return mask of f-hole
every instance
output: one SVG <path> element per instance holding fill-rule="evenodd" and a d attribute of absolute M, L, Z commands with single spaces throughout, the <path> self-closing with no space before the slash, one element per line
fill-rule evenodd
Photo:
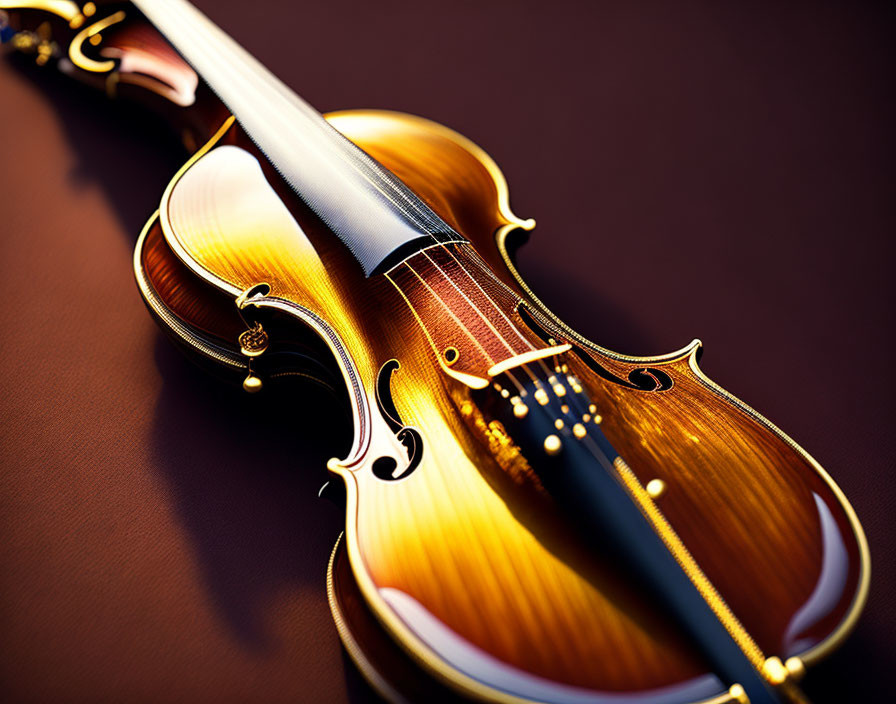
<path fill-rule="evenodd" d="M 408 461 L 406 468 L 396 475 L 398 464 L 394 458 L 386 456 L 381 457 L 373 462 L 372 471 L 376 477 L 385 481 L 393 481 L 407 477 L 419 466 L 423 453 L 423 439 L 418 430 L 404 424 L 394 404 L 391 392 L 391 375 L 400 368 L 400 363 L 395 358 L 385 363 L 378 372 L 375 390 L 375 396 L 379 412 L 398 440 L 406 448 Z"/>

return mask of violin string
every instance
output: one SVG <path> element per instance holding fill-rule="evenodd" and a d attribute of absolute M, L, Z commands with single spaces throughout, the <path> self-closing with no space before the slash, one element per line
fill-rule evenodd
<path fill-rule="evenodd" d="M 519 354 L 501 334 L 493 324 L 482 312 L 476 305 L 461 289 L 457 284 L 429 255 L 425 250 L 422 253 L 442 275 L 473 309 L 492 331 L 497 338 L 510 352 L 514 356 Z M 521 365 L 534 382 L 535 378 L 525 365 Z M 522 341 L 532 350 L 536 349 L 524 339 Z M 500 312 L 495 302 L 491 301 L 493 306 Z M 447 249 L 443 244 L 443 248 Z M 514 329 L 511 323 L 511 328 Z"/>
<path fill-rule="evenodd" d="M 426 251 L 421 252 L 436 269 L 464 299 L 476 313 L 487 325 L 506 348 L 514 355 L 519 354 L 495 327 L 493 323 L 484 315 L 480 309 L 458 285 L 451 276 L 446 273 L 438 263 L 434 261 Z M 531 349 L 535 348 L 521 336 L 522 341 Z M 499 312 L 500 312 L 495 302 L 486 296 L 486 297 Z M 450 252 L 449 248 L 442 246 L 445 250 Z M 510 329 L 514 329 L 512 325 Z"/>
<path fill-rule="evenodd" d="M 430 333 L 416 309 L 399 286 L 391 277 L 388 272 L 384 274 L 386 278 L 396 289 L 410 309 L 419 324 L 423 330 L 425 335 L 429 342 L 436 356 L 440 357 L 441 354 Z"/>
<path fill-rule="evenodd" d="M 474 334 L 465 326 L 451 309 L 444 301 L 425 281 L 413 268 L 408 261 L 402 262 L 429 291 L 441 307 L 447 311 L 459 326 L 482 352 L 490 364 L 494 364 L 494 358 L 486 352 Z M 506 374 L 521 395 L 525 395 L 524 387 L 509 370 Z M 417 313 L 414 307 L 402 293 L 405 300 L 411 307 L 419 321 L 421 318 Z M 438 348 L 435 354 L 440 355 Z M 390 279 L 395 286 L 397 284 Z M 537 381 L 533 376 L 533 381 Z"/>
<path fill-rule="evenodd" d="M 490 365 L 494 365 L 494 360 L 481 344 L 477 338 L 460 320 L 454 312 L 416 271 L 408 262 L 403 262 L 411 272 L 423 285 L 431 294 L 441 307 L 445 309 L 458 326 L 470 339 L 488 361 Z"/>
<path fill-rule="evenodd" d="M 451 249 L 444 244 L 440 245 L 458 265 L 460 268 L 479 290 L 492 306 L 507 323 L 520 339 L 525 344 L 531 349 L 535 349 L 531 342 L 524 337 L 516 325 L 513 324 L 491 295 L 486 292 L 482 286 Z M 472 246 L 468 248 L 475 252 Z"/>
<path fill-rule="evenodd" d="M 443 308 L 449 312 L 458 324 L 467 334 L 470 338 L 475 340 L 475 335 L 465 326 L 460 321 L 450 308 L 444 301 L 424 280 L 413 268 L 407 259 L 403 264 L 409 268 L 414 274 L 429 290 Z M 464 297 L 477 311 L 486 323 L 490 327 L 506 347 L 515 355 L 515 351 L 485 317 L 482 313 L 478 311 L 469 299 L 461 292 Z M 508 371 L 507 375 L 521 395 L 525 395 L 524 387 L 518 382 L 515 376 Z M 520 367 L 525 371 L 532 381 L 537 383 L 537 379 L 531 372 L 525 363 Z M 457 288 L 455 283 L 442 271 L 443 276 L 453 285 Z M 490 364 L 494 364 L 494 360 L 490 355 L 486 354 Z M 481 345 L 477 341 L 477 345 L 482 349 Z"/>
<path fill-rule="evenodd" d="M 440 245 L 457 261 L 461 268 L 492 304 L 492 305 L 507 322 L 520 338 L 534 350 L 534 346 L 521 334 L 518 326 L 512 323 L 494 299 L 489 295 L 450 249 L 446 244 Z M 491 280 L 500 286 L 503 291 L 519 302 L 521 298 L 498 278 L 474 248 L 470 245 L 468 249 L 472 254 L 478 268 L 491 276 Z M 538 363 L 548 379 L 552 373 L 545 363 L 543 359 L 537 359 Z M 551 355 L 556 359 L 557 355 Z M 526 371 L 532 377 L 531 372 Z"/>
<path fill-rule="evenodd" d="M 489 327 L 505 347 L 513 354 L 518 354 L 491 322 L 458 286 L 457 284 L 425 251 L 421 251 L 435 268 L 461 295 Z M 518 328 L 508 319 L 496 302 L 478 283 L 475 278 L 453 254 L 447 245 L 443 243 L 438 243 L 432 247 L 444 248 L 478 287 L 491 304 L 502 316 L 525 344 L 532 350 L 536 349 L 531 343 L 523 337 Z M 448 311 L 454 319 L 464 330 L 471 339 L 475 339 L 475 335 L 464 326 L 450 308 L 431 288 L 409 262 L 416 255 L 412 255 L 393 267 L 390 272 L 403 265 L 407 267 L 429 290 L 443 308 Z M 540 384 L 539 377 L 530 370 L 529 363 L 518 365 L 536 385 Z M 552 373 L 541 358 L 538 363 L 545 375 L 543 380 L 550 386 L 549 379 Z M 525 396 L 526 392 L 513 374 L 505 372 L 514 384 L 521 396 Z M 515 298 L 520 298 L 503 284 L 504 290 Z M 392 284 L 398 288 L 396 282 L 387 276 Z M 404 300 L 412 307 L 406 296 L 402 293 Z M 419 322 L 421 317 L 414 311 Z M 471 251 L 476 255 L 475 251 L 471 246 Z M 437 348 L 435 353 L 439 355 Z"/>
<path fill-rule="evenodd" d="M 476 337 L 460 320 L 452 310 L 409 263 L 406 261 L 402 262 L 426 288 L 441 307 L 445 309 L 455 322 L 465 333 L 481 352 L 490 365 L 494 365 L 494 359 L 482 346 Z M 421 316 L 397 282 L 387 272 L 386 277 L 398 291 L 411 310 L 418 322 L 424 330 L 437 357 L 441 358 L 441 352 L 437 347 Z M 507 376 L 521 395 L 525 395 L 524 388 L 512 373 L 507 372 Z"/>
<path fill-rule="evenodd" d="M 387 272 L 385 275 L 387 279 L 394 286 L 410 309 L 418 323 L 423 330 L 437 358 L 440 358 L 441 354 L 422 318 L 407 296 L 395 280 Z M 508 376 L 521 394 L 525 395 L 523 388 L 516 379 L 512 375 L 508 374 Z M 475 339 L 467 330 L 467 333 L 475 343 Z M 486 357 L 491 361 L 489 355 L 483 351 Z M 463 329 L 463 324 L 458 323 Z"/>
<path fill-rule="evenodd" d="M 522 334 L 519 329 L 507 316 L 495 300 L 483 288 L 477 280 L 447 245 L 440 243 L 440 247 L 446 251 L 470 279 L 492 306 L 504 319 L 521 340 L 532 350 L 536 348 Z M 435 263 L 429 255 L 424 252 L 428 258 L 451 284 L 460 291 L 457 285 L 450 276 Z M 546 375 L 545 380 L 549 379 L 552 373 L 543 360 L 539 358 L 537 362 Z M 528 364 L 520 365 L 532 380 L 536 382 L 536 376 L 530 371 Z M 477 312 L 495 332 L 495 334 L 499 334 L 480 310 L 474 305 Z M 514 352 L 511 346 L 505 340 L 501 338 L 510 351 Z M 469 249 L 480 259 L 478 254 L 470 245 Z M 478 261 L 479 269 L 484 268 Z M 518 295 L 512 294 L 514 298 L 519 299 Z M 494 280 L 499 280 L 493 275 Z M 509 291 L 505 286 L 505 290 Z"/>
<path fill-rule="evenodd" d="M 491 295 L 486 292 L 478 281 L 448 246 L 440 243 L 440 247 L 446 251 L 478 289 L 521 340 L 533 350 L 535 349 L 531 342 L 523 336 L 518 326 L 511 321 Z M 504 291 L 519 302 L 521 300 L 518 294 L 512 291 L 496 277 L 489 266 L 483 261 L 471 244 L 468 248 L 478 261 L 476 262 L 479 269 L 491 275 L 491 279 L 501 286 Z M 551 372 L 542 359 L 538 359 L 538 363 L 549 377 Z M 448 278 L 447 273 L 442 272 Z M 527 368 L 527 365 L 520 365 Z"/>

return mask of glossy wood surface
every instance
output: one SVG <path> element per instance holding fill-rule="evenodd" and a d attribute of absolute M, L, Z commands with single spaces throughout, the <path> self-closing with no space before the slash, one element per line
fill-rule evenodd
<path fill-rule="evenodd" d="M 224 294 L 195 276 L 191 276 L 188 269 L 174 254 L 165 241 L 160 225 L 156 222 L 149 230 L 141 250 L 142 265 L 154 292 L 164 303 L 165 307 L 181 321 L 195 330 L 202 331 L 218 342 L 235 347 L 238 336 L 245 330 L 245 324 L 240 317 L 231 297 Z"/>
<path fill-rule="evenodd" d="M 394 640 L 370 610 L 357 583 L 345 547 L 345 540 L 341 536 L 333 551 L 327 573 L 327 590 L 337 629 L 349 654 L 378 693 L 390 702 L 455 702 L 460 699 L 457 692 L 431 676 L 404 650 Z"/>
<path fill-rule="evenodd" d="M 375 452 L 341 472 L 349 488 L 348 543 L 354 569 L 367 600 L 395 637 L 436 673 L 481 696 L 482 673 L 462 676 L 434 655 L 442 647 L 383 597 L 397 592 L 408 595 L 470 645 L 517 669 L 551 681 L 599 691 L 644 691 L 688 681 L 706 671 L 700 660 L 635 585 L 624 584 L 603 557 L 587 554 L 545 501 L 518 493 L 480 435 L 458 415 L 467 390 L 442 374 L 415 318 L 394 289 L 381 280 L 364 280 L 354 263 L 324 242 L 326 234 L 297 203 L 289 203 L 308 238 L 302 237 L 285 216 L 266 223 L 233 220 L 234 197 L 267 200 L 265 184 L 252 160 L 211 151 L 207 170 L 200 161 L 175 184 L 168 199 L 168 236 L 195 271 L 234 293 L 265 280 L 276 295 L 311 309 L 331 323 L 356 362 L 370 408 L 377 370 L 391 357 L 400 360 L 391 388 L 403 421 L 420 429 L 430 450 L 418 471 L 400 482 L 383 482 L 369 471 Z M 644 483 L 659 476 L 669 488 L 658 505 L 766 655 L 788 656 L 812 650 L 847 619 L 862 580 L 861 546 L 839 497 L 804 454 L 746 409 L 709 384 L 696 369 L 694 348 L 659 360 L 626 359 L 572 339 L 592 363 L 570 354 L 567 362 L 596 399 L 607 435 Z M 472 159 L 444 129 L 401 116 L 357 114 L 353 119 L 367 128 L 352 136 L 348 115 L 340 127 L 427 198 L 425 183 L 434 179 L 433 166 Z M 455 170 L 458 182 L 439 191 L 455 195 L 450 207 L 429 196 L 432 206 L 460 224 L 482 252 L 487 252 L 496 230 L 511 221 L 500 209 L 500 187 L 481 160 L 478 169 Z M 787 634 L 788 624 L 811 597 L 826 557 L 818 501 L 829 509 L 843 550 L 837 592 L 823 614 L 796 634 Z M 674 382 L 666 391 L 644 391 L 619 382 L 646 366 L 664 370 Z M 401 134 L 400 125 L 410 126 L 404 161 L 386 156 Z M 539 340 L 511 304 L 503 311 L 533 343 Z M 558 325 L 550 333 L 563 340 L 572 338 Z M 413 163 L 421 164 L 419 181 L 414 179 Z"/>

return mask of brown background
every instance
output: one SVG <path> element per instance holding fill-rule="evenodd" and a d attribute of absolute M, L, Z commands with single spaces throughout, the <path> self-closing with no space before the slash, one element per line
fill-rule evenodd
<path fill-rule="evenodd" d="M 852 639 L 806 682 L 815 702 L 867 701 L 890 680 L 894 628 L 893 326 L 894 142 L 893 19 L 883 3 L 549 2 L 210 2 L 198 4 L 318 108 L 385 107 L 425 115 L 458 129 L 489 150 L 506 172 L 516 213 L 540 222 L 520 260 L 537 293 L 576 328 L 602 344 L 626 353 L 660 353 L 702 337 L 705 371 L 793 435 L 836 477 L 867 527 L 874 563 L 870 603 Z M 160 335 L 141 304 L 129 271 L 133 240 L 183 156 L 155 123 L 48 73 L 0 62 L 0 337 L 2 341 L 0 522 L 0 692 L 5 700 L 216 701 L 245 700 L 366 701 L 370 695 L 343 656 L 326 605 L 323 572 L 341 520 L 339 509 L 316 498 L 325 460 L 344 448 L 333 405 L 303 389 L 286 389 L 250 400 L 197 373 Z"/>

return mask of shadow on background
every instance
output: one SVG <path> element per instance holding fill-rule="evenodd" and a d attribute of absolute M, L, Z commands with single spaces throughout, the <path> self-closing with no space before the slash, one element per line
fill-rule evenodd
<path fill-rule="evenodd" d="M 253 396 L 224 385 L 192 365 L 166 339 L 158 339 L 155 358 L 164 383 L 155 412 L 153 449 L 158 470 L 172 491 L 181 521 L 192 537 L 200 567 L 219 612 L 240 640 L 252 648 L 263 649 L 267 643 L 260 609 L 286 584 L 307 584 L 323 586 L 326 564 L 342 524 L 342 510 L 317 495 L 327 478 L 326 463 L 331 456 L 346 456 L 352 439 L 342 408 L 329 392 L 311 383 L 273 382 L 264 392 Z"/>
<path fill-rule="evenodd" d="M 265 625 L 265 607 L 287 587 L 309 585 L 323 594 L 328 558 L 344 523 L 344 510 L 317 495 L 327 477 L 326 460 L 348 454 L 352 435 L 350 419 L 333 394 L 312 383 L 279 380 L 254 397 L 225 384 L 190 363 L 160 331 L 154 357 L 163 382 L 155 411 L 152 451 L 156 470 L 170 492 L 175 513 L 186 532 L 211 603 L 241 647 L 261 655 L 277 646 Z M 188 156 L 170 127 L 159 118 L 135 105 L 114 101 L 57 73 L 34 67 L 32 61 L 16 55 L 5 57 L 51 102 L 78 158 L 68 177 L 75 189 L 97 184 L 107 196 L 131 245 L 156 207 L 166 184 Z M 352 702 L 379 700 L 344 653 L 346 689 Z"/>

